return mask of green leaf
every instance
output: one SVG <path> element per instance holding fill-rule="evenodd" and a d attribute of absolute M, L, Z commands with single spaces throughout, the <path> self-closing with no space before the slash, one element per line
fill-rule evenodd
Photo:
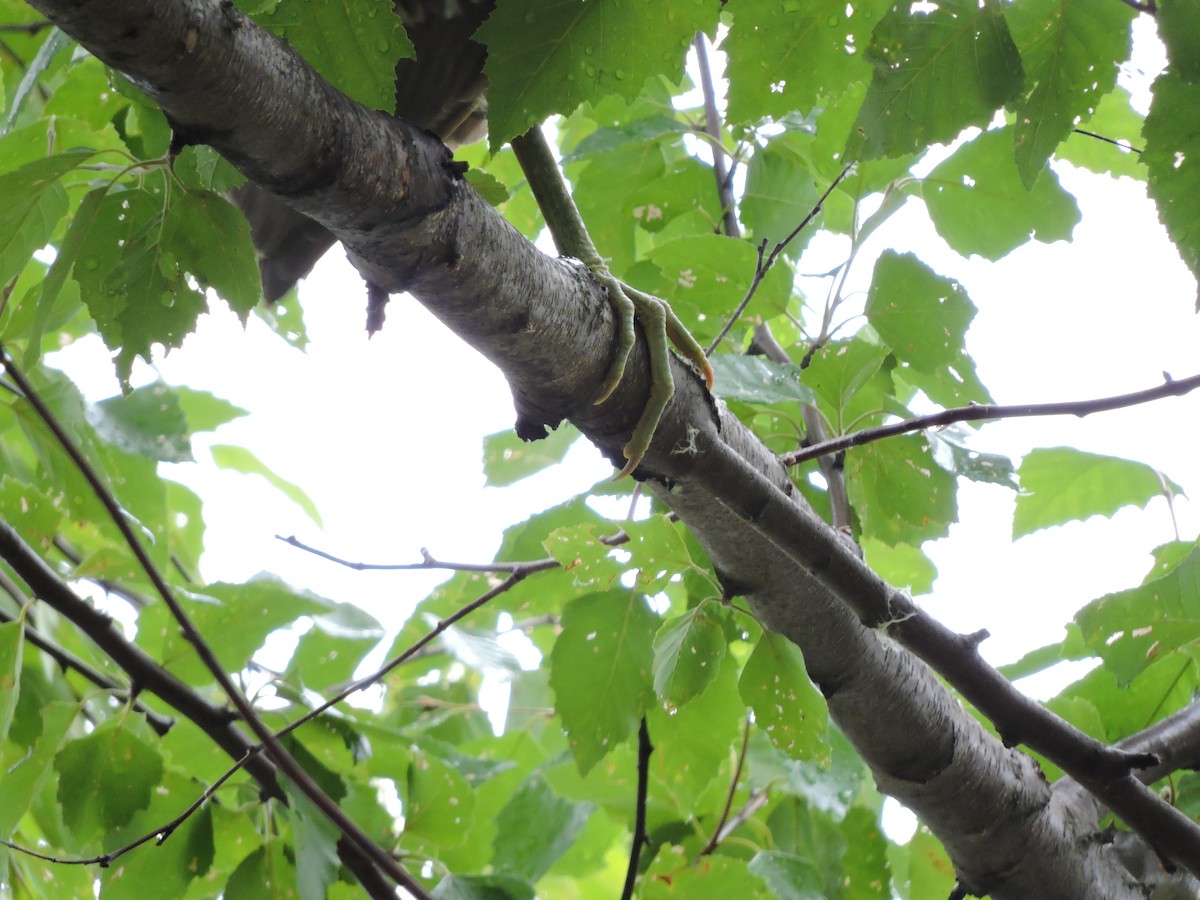
<path fill-rule="evenodd" d="M 464 876 L 451 874 L 442 879 L 431 893 L 435 900 L 534 900 L 536 894 L 532 885 L 521 879 L 506 875 Z"/>
<path fill-rule="evenodd" d="M 395 67 L 399 59 L 412 57 L 415 50 L 389 0 L 367 0 L 311 3 L 306 0 L 278 0 L 271 13 L 257 17 L 259 23 L 287 40 L 317 72 L 350 97 L 369 107 L 391 113 L 395 108 Z"/>
<path fill-rule="evenodd" d="M 738 685 L 743 700 L 754 710 L 756 726 L 766 734 L 775 747 L 794 758 L 825 760 L 830 755 L 827 741 L 828 711 L 824 699 L 808 677 L 800 648 L 780 635 L 764 631 L 744 666 Z"/>
<path fill-rule="evenodd" d="M 967 442 L 970 432 L 960 425 L 952 425 L 947 427 L 926 432 L 937 460 L 956 475 L 980 483 L 1001 485 L 1016 491 L 1019 487 L 1013 462 L 1008 456 L 977 451 L 968 446 Z"/>
<path fill-rule="evenodd" d="M 835 434 L 843 434 L 855 419 L 858 406 L 873 411 L 879 409 L 879 401 L 870 388 L 871 381 L 877 376 L 884 361 L 889 355 L 888 348 L 859 336 L 849 340 L 831 341 L 814 354 L 804 375 L 804 383 L 811 387 L 824 413 L 829 417 Z M 867 396 L 865 403 L 857 403 L 860 393 Z"/>
<path fill-rule="evenodd" d="M 287 677 L 299 679 L 306 687 L 321 690 L 350 681 L 362 660 L 383 638 L 385 631 L 375 618 L 363 610 L 349 603 L 338 603 L 329 611 L 312 616 L 313 626 L 300 640 L 288 666 Z"/>
<path fill-rule="evenodd" d="M 749 871 L 763 879 L 771 889 L 773 895 L 781 900 L 823 900 L 827 897 L 824 881 L 818 869 L 809 860 L 792 854 L 775 851 L 760 851 L 749 862 Z"/>
<path fill-rule="evenodd" d="M 207 191 L 181 192 L 173 196 L 170 211 L 171 245 L 180 258 L 180 264 L 204 287 L 212 287 L 226 300 L 244 323 L 261 298 L 262 292 L 259 269 L 246 217 L 225 198 Z"/>
<path fill-rule="evenodd" d="M 103 400 L 89 408 L 89 420 L 100 437 L 129 453 L 167 462 L 192 461 L 189 430 L 175 390 L 160 381 L 137 389 L 125 395 Z"/>
<path fill-rule="evenodd" d="M 503 874 L 519 876 L 535 884 L 573 844 L 594 809 L 590 804 L 573 802 L 558 795 L 536 772 L 516 789 L 497 817 L 497 831 L 492 856 L 496 870 Z"/>
<path fill-rule="evenodd" d="M 13 621 L 0 623 L 0 742 L 4 741 L 7 737 L 20 694 L 19 674 L 22 666 L 24 621 L 24 615 Z"/>
<path fill-rule="evenodd" d="M 1014 539 L 1041 529 L 1097 515 L 1110 516 L 1122 507 L 1132 505 L 1144 508 L 1152 498 L 1168 493 L 1181 494 L 1182 489 L 1160 472 L 1142 463 L 1084 452 L 1066 447 L 1034 449 L 1023 459 L 1018 472 L 1022 488 L 1017 497 L 1013 523 Z"/>
<path fill-rule="evenodd" d="M 223 893 L 225 900 L 291 900 L 296 896 L 297 886 L 296 871 L 292 861 L 288 857 L 284 841 L 276 839 L 256 849 L 244 858 L 229 877 Z"/>
<path fill-rule="evenodd" d="M 54 500 L 33 486 L 6 475 L 0 476 L 0 519 L 6 522 L 19 534 L 25 542 L 37 550 L 43 552 L 49 549 L 64 517 L 64 512 Z"/>
<path fill-rule="evenodd" d="M 107 900 L 139 900 L 144 897 L 148 885 L 153 885 L 157 895 L 179 897 L 184 895 L 192 881 L 209 873 L 214 857 L 214 840 L 212 806 L 206 806 L 193 812 L 166 840 L 152 848 L 147 847 L 121 858 L 118 864 L 103 869 L 101 895 Z"/>
<path fill-rule="evenodd" d="M 845 837 L 846 851 L 842 861 L 842 874 L 839 880 L 844 886 L 843 897 L 847 900 L 888 900 L 892 897 L 890 872 L 887 860 L 888 840 L 880 830 L 874 813 L 860 806 L 855 806 L 849 810 L 840 827 Z"/>
<path fill-rule="evenodd" d="M 465 178 L 474 190 L 487 202 L 494 207 L 501 207 L 510 197 L 510 193 L 506 185 L 490 172 L 477 168 L 471 168 L 466 173 Z"/>
<path fill-rule="evenodd" d="M 0 838 L 9 839 L 20 821 L 42 790 L 50 775 L 54 761 L 79 710 L 78 703 L 56 701 L 45 705 L 41 712 L 41 732 L 31 752 L 9 768 L 0 779 Z"/>
<path fill-rule="evenodd" d="M 666 621 L 659 630 L 654 639 L 654 688 L 660 698 L 671 707 L 678 708 L 705 691 L 718 673 L 727 645 L 723 624 L 711 613 L 710 604 L 705 603 L 691 609 L 681 615 Z"/>
<path fill-rule="evenodd" d="M 573 582 L 576 586 L 604 590 L 610 589 L 626 568 L 612 557 L 613 548 L 599 539 L 594 524 L 583 524 L 554 529 L 543 543 L 547 553 L 572 575 Z"/>
<path fill-rule="evenodd" d="M 68 213 L 68 195 L 59 178 L 91 157 L 89 151 L 75 151 L 29 162 L 16 170 L 0 176 L 0 196 L 6 198 L 0 210 L 0 285 L 5 285 L 25 268 L 33 254 L 48 243 L 59 222 Z"/>
<path fill-rule="evenodd" d="M 46 78 L 53 62 L 60 53 L 72 46 L 73 42 L 69 36 L 58 28 L 52 28 L 47 34 L 32 61 L 27 65 L 22 65 L 23 74 L 12 96 L 8 111 L 1 134 L 9 133 L 23 110 L 29 97 L 34 94 L 41 80 Z M 14 196 L 0 192 L 0 196 Z"/>
<path fill-rule="evenodd" d="M 289 798 L 296 864 L 296 882 L 301 900 L 325 900 L 330 885 L 337 880 L 340 863 L 337 848 L 341 832 L 315 804 L 293 784 L 285 782 L 285 789 Z"/>
<path fill-rule="evenodd" d="M 698 31 L 711 32 L 716 24 L 718 8 L 704 0 L 675 0 L 667 9 L 633 0 L 595 0 L 586 4 L 564 3 L 559 0 L 526 0 L 520 3 L 501 3 L 476 35 L 490 49 L 485 69 L 489 82 L 489 141 L 493 150 L 555 113 L 569 114 L 584 101 L 615 94 L 629 100 L 635 97 L 649 77 L 662 74 L 677 82 L 693 36 Z"/>
<path fill-rule="evenodd" d="M 760 356 L 750 356 L 738 354 L 719 354 L 712 359 L 715 376 L 714 393 L 726 399 L 765 405 L 784 402 L 813 403 L 813 392 L 801 379 L 801 369 L 793 364 L 775 362 Z"/>
<path fill-rule="evenodd" d="M 1200 550 L 1194 550 L 1182 563 L 1165 574 L 1136 588 L 1104 596 L 1088 604 L 1075 617 L 1089 646 L 1102 657 L 1122 685 L 1126 685 L 1155 661 L 1166 657 L 1178 649 L 1193 646 L 1200 637 Z"/>
<path fill-rule="evenodd" d="M 658 853 L 643 877 L 639 897 L 648 900 L 720 900 L 736 897 L 740 900 L 763 900 L 775 896 L 757 875 L 752 873 L 744 860 L 725 855 L 716 854 L 703 857 L 694 865 L 687 857 L 683 847 L 673 846 L 665 848 Z"/>
<path fill-rule="evenodd" d="M 928 593 L 933 590 L 933 583 L 937 576 L 937 569 L 928 557 L 918 547 L 905 543 L 889 544 L 877 539 L 864 536 L 860 541 L 866 562 L 889 584 L 903 589 L 914 595 Z"/>
<path fill-rule="evenodd" d="M 1192 0 L 1159 0 L 1155 14 L 1155 20 L 1162 40 L 1166 47 L 1168 60 L 1173 73 L 1184 81 L 1194 84 L 1200 81 L 1200 7 Z"/>
<path fill-rule="evenodd" d="M 244 584 L 217 583 L 197 588 L 187 604 L 193 622 L 227 671 L 240 671 L 263 645 L 268 635 L 306 615 L 320 614 L 329 611 L 332 603 L 311 593 L 295 591 L 274 576 L 261 576 Z M 161 644 L 158 653 L 176 676 L 185 679 L 210 679 L 206 669 L 196 656 L 192 648 L 175 627 L 160 630 Z M 156 608 L 155 617 L 168 618 Z"/>
<path fill-rule="evenodd" d="M 927 540 L 943 537 L 948 533 L 950 524 L 957 520 L 956 485 L 954 476 L 935 463 L 928 441 L 921 435 L 906 435 L 856 448 L 846 455 L 847 482 L 853 507 L 860 513 L 863 536 L 875 538 L 889 545 L 907 544 L 917 547 Z"/>
<path fill-rule="evenodd" d="M 765 240 L 769 251 L 782 242 L 811 215 L 819 198 L 819 194 L 811 172 L 800 155 L 787 146 L 785 137 L 772 141 L 754 154 L 747 167 L 746 184 L 740 204 L 741 219 L 750 230 L 756 246 Z M 797 258 L 821 226 L 822 215 L 818 213 L 787 247 L 785 253 L 793 259 Z"/>
<path fill-rule="evenodd" d="M 1090 119 L 1100 99 L 1114 89 L 1119 65 L 1128 59 L 1131 47 L 1130 22 L 1137 13 L 1125 4 L 1096 5 L 1086 0 L 1036 0 L 1005 6 L 1005 14 L 1025 67 L 1027 92 L 1015 108 L 1016 122 L 1013 132 L 1016 163 L 1025 186 L 1032 188 L 1059 144 L 1069 136 L 1077 123 Z"/>
<path fill-rule="evenodd" d="M 849 84 L 870 79 L 871 69 L 859 51 L 889 4 L 884 0 L 876 0 L 850 5 L 834 0 L 789 4 L 773 0 L 741 0 L 731 9 L 734 21 L 721 47 L 729 56 L 729 121 L 751 123 L 767 117 L 777 120 L 796 110 L 808 111 L 840 98 Z"/>
<path fill-rule="evenodd" d="M 1001 128 L 987 132 L 964 144 L 951 156 L 935 168 L 923 182 L 923 193 L 930 216 L 939 233 L 953 249 L 965 256 L 977 254 L 996 261 L 1032 238 L 1045 243 L 1069 239 L 1081 216 L 1074 197 L 1061 188 L 1055 172 L 1047 172 L 1030 187 L 1026 186 L 1013 160 L 1010 128 Z"/>
<path fill-rule="evenodd" d="M 1148 168 L 1148 191 L 1158 207 L 1159 216 L 1186 265 L 1200 280 L 1200 118 L 1193 112 L 1200 107 L 1200 83 L 1187 83 L 1176 74 L 1169 71 L 1154 81 L 1152 103 L 1143 128 L 1145 144 L 1142 160 Z M 1200 294 L 1196 307 L 1200 310 Z"/>
<path fill-rule="evenodd" d="M 560 634 L 550 655 L 550 683 L 555 695 L 556 709 L 564 724 L 579 772 L 584 775 L 617 744 L 629 735 L 652 700 L 653 638 L 658 622 L 641 595 L 626 589 L 586 595 L 570 602 L 563 611 Z"/>
<path fill-rule="evenodd" d="M 54 767 L 58 774 L 58 799 L 62 809 L 63 821 L 81 841 L 128 823 L 137 811 L 148 807 L 153 789 L 163 775 L 163 760 L 158 752 L 135 734 L 121 718 L 105 721 L 88 735 L 69 742 L 56 755 Z"/>
<path fill-rule="evenodd" d="M 846 151 L 853 158 L 895 157 L 918 151 L 934 143 L 948 143 L 968 126 L 986 126 L 998 108 L 1019 96 L 1023 81 L 1021 61 L 999 6 L 962 0 L 941 0 L 932 6 L 896 3 L 875 28 L 866 56 L 874 67 L 874 75 Z"/>
<path fill-rule="evenodd" d="M 486 486 L 493 487 L 507 486 L 561 462 L 571 446 L 579 436 L 579 432 L 571 425 L 564 423 L 541 440 L 525 441 L 518 437 L 513 430 L 508 429 L 484 437 L 483 450 L 483 467 Z"/>
<path fill-rule="evenodd" d="M 465 778 L 451 766 L 436 757 L 415 749 L 409 766 L 403 798 L 407 803 L 405 814 L 405 838 L 419 838 L 435 846 L 448 848 L 459 845 L 467 838 L 474 813 L 475 796 Z"/>
<path fill-rule="evenodd" d="M 246 474 L 260 475 L 279 491 L 299 506 L 318 526 L 322 525 L 321 517 L 314 503 L 299 486 L 278 476 L 275 472 L 267 467 L 248 449 L 231 445 L 215 445 L 209 448 L 214 461 L 218 466 Z"/>
<path fill-rule="evenodd" d="M 210 393 L 182 386 L 172 386 L 170 390 L 185 416 L 188 429 L 191 433 L 214 431 L 221 425 L 249 414 L 248 411 Z"/>
<path fill-rule="evenodd" d="M 207 308 L 205 296 L 187 283 L 184 268 L 170 241 L 169 211 L 164 204 L 164 193 L 160 187 L 153 192 L 145 190 L 111 191 L 98 201 L 92 226 L 83 238 L 73 271 L 89 310 L 108 348 L 116 352 L 115 363 L 118 376 L 127 387 L 134 357 L 140 356 L 149 361 L 155 343 L 176 349 L 194 328 L 198 315 Z"/>
<path fill-rule="evenodd" d="M 684 706 L 669 711 L 659 704 L 647 712 L 649 729 L 655 749 L 650 761 L 652 777 L 669 791 L 683 816 L 709 802 L 720 803 L 727 792 L 727 782 L 720 778 L 721 770 L 731 771 L 730 748 L 738 746 L 748 713 L 737 688 L 738 665 L 732 654 L 725 654 L 713 682 Z"/>
<path fill-rule="evenodd" d="M 990 402 L 990 396 L 976 374 L 974 362 L 965 348 L 965 334 L 977 311 L 959 282 L 937 275 L 915 256 L 887 250 L 877 260 L 866 304 L 867 320 L 889 345 L 900 362 L 903 378 L 926 393 L 935 402 L 946 407 L 966 405 L 971 402 Z"/>
<path fill-rule="evenodd" d="M 689 328 L 699 335 L 714 336 L 741 301 L 754 277 L 758 261 L 757 252 L 750 242 L 713 234 L 676 239 L 656 246 L 645 255 L 661 272 L 661 283 L 637 285 L 666 299 Z M 790 276 L 785 266 L 774 266 L 764 278 L 743 316 L 769 316 L 785 309 L 791 293 Z"/>

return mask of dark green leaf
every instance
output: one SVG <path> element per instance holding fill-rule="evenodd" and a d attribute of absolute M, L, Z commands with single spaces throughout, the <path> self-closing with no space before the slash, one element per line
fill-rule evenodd
<path fill-rule="evenodd" d="M 920 546 L 924 541 L 946 536 L 951 523 L 957 520 L 956 484 L 954 476 L 934 461 L 928 442 L 921 436 L 910 435 L 872 443 L 849 452 L 846 459 L 847 482 L 852 503 L 862 522 L 862 534 L 891 545 L 904 544 Z"/>
<path fill-rule="evenodd" d="M 99 436 L 126 452 L 165 462 L 192 461 L 189 429 L 175 390 L 160 382 L 136 389 L 125 395 L 103 400 L 89 408 L 89 419 Z"/>
<path fill-rule="evenodd" d="M 548 434 L 546 438 L 534 441 L 522 441 L 511 428 L 486 436 L 483 445 L 483 467 L 486 486 L 497 487 L 508 486 L 560 462 L 580 433 L 571 425 L 565 423 Z"/>
<path fill-rule="evenodd" d="M 1175 73 L 1167 72 L 1154 81 L 1152 105 L 1143 128 L 1145 147 L 1142 159 L 1149 171 L 1148 190 L 1158 207 L 1159 216 L 1188 268 L 1200 279 L 1200 128 L 1194 111 L 1200 108 L 1200 83 L 1187 83 Z M 1196 306 L 1200 310 L 1200 294 Z"/>
<path fill-rule="evenodd" d="M 808 111 L 839 98 L 848 85 L 871 78 L 871 70 L 861 52 L 874 26 L 887 8 L 886 0 L 877 0 L 849 5 L 834 0 L 789 4 L 773 0 L 741 0 L 731 9 L 735 18 L 722 47 L 729 55 L 729 114 L 731 121 L 751 123 L 767 116 L 778 120 L 795 110 Z"/>
<path fill-rule="evenodd" d="M 749 871 L 763 879 L 770 888 L 773 895 L 781 900 L 824 900 L 827 896 L 823 879 L 817 868 L 808 860 L 795 855 L 776 851 L 760 851 L 750 860 Z"/>
<path fill-rule="evenodd" d="M 68 196 L 59 178 L 87 160 L 92 154 L 86 151 L 75 151 L 29 162 L 16 170 L 0 176 L 0 196 L 6 198 L 0 210 L 0 285 L 6 284 L 25 268 L 34 252 L 48 243 L 59 222 L 68 212 Z"/>
<path fill-rule="evenodd" d="M 958 476 L 982 483 L 997 484 L 1015 490 L 1019 489 L 1015 468 L 1011 459 L 999 454 L 986 453 L 974 450 L 967 445 L 968 430 L 960 426 L 950 426 L 946 428 L 926 431 L 938 462 Z"/>
<path fill-rule="evenodd" d="M 163 761 L 159 753 L 137 735 L 120 719 L 110 719 L 87 735 L 67 743 L 56 756 L 54 766 L 58 774 L 58 800 L 62 807 L 63 821 L 79 839 L 84 840 L 127 823 L 136 812 L 149 804 L 152 791 L 162 777 Z"/>
<path fill-rule="evenodd" d="M 669 707 L 678 708 L 703 692 L 717 675 L 726 649 L 726 642 L 723 625 L 713 615 L 708 604 L 701 604 L 674 618 L 666 621 L 659 630 L 654 639 L 654 685 L 656 693 Z"/>
<path fill-rule="evenodd" d="M 110 191 L 98 202 L 92 227 L 83 238 L 73 271 L 91 315 L 110 350 L 117 351 L 115 360 L 118 377 L 127 384 L 135 356 L 149 360 L 154 343 L 176 349 L 194 328 L 198 315 L 208 307 L 203 295 L 187 283 L 182 263 L 169 241 L 168 211 L 164 204 L 164 193 L 160 188 L 152 193 L 146 190 Z"/>
<path fill-rule="evenodd" d="M 765 240 L 769 251 L 782 242 L 812 214 L 819 197 L 813 174 L 803 158 L 789 146 L 786 135 L 757 151 L 747 166 L 746 184 L 740 206 L 741 219 L 750 230 L 756 246 Z M 820 212 L 787 246 L 786 253 L 793 259 L 798 257 L 821 225 L 821 217 Z"/>
<path fill-rule="evenodd" d="M 511 197 L 506 185 L 494 175 L 484 170 L 476 168 L 470 168 L 466 173 L 465 178 L 471 186 L 486 202 L 495 207 L 500 207 Z"/>
<path fill-rule="evenodd" d="M 538 773 L 519 786 L 497 816 L 497 835 L 493 845 L 493 858 L 498 872 L 521 877 L 535 884 L 569 848 L 577 838 L 593 809 L 589 804 L 575 803 L 556 794 Z"/>
<path fill-rule="evenodd" d="M 677 81 L 692 37 L 698 31 L 711 31 L 716 23 L 717 8 L 703 0 L 676 0 L 665 10 L 634 0 L 607 0 L 584 4 L 566 4 L 553 0 L 527 0 L 521 3 L 500 4 L 477 34 L 490 49 L 485 70 L 489 80 L 489 140 L 493 150 L 555 113 L 570 114 L 581 102 L 614 93 L 629 100 L 636 96 L 648 78 L 661 73 Z"/>
<path fill-rule="evenodd" d="M 1155 21 L 1166 49 L 1169 63 L 1174 73 L 1184 81 L 1194 84 L 1200 81 L 1200 7 L 1192 0 L 1159 0 L 1155 14 Z"/>
<path fill-rule="evenodd" d="M 275 839 L 256 849 L 243 859 L 227 880 L 223 895 L 226 900 L 290 900 L 296 896 L 297 884 L 295 867 L 285 852 L 284 840 Z"/>
<path fill-rule="evenodd" d="M 739 682 L 739 691 L 744 701 L 754 710 L 756 726 L 768 736 L 774 746 L 794 758 L 828 760 L 829 748 L 826 736 L 828 728 L 828 711 L 824 699 L 808 677 L 800 648 L 780 635 L 764 631 L 744 666 Z"/>
<path fill-rule="evenodd" d="M 8 622 L 0 622 L 0 741 L 6 740 L 20 694 L 19 675 L 22 664 L 24 623 L 23 618 Z"/>
<path fill-rule="evenodd" d="M 587 595 L 570 602 L 564 609 L 560 633 L 550 657 L 550 683 L 555 695 L 557 713 L 563 721 L 578 769 L 584 775 L 617 744 L 629 735 L 652 699 L 653 636 L 658 624 L 641 595 L 626 589 Z"/>
<path fill-rule="evenodd" d="M 177 194 L 172 198 L 170 210 L 170 235 L 172 248 L 179 256 L 180 265 L 204 287 L 213 287 L 245 323 L 248 313 L 259 303 L 262 293 L 259 271 L 247 221 L 242 213 L 222 196 L 206 191 L 193 191 Z"/>
<path fill-rule="evenodd" d="M 1083 452 L 1067 447 L 1034 449 L 1023 460 L 1018 470 L 1022 491 L 1017 497 L 1013 523 L 1013 539 L 1040 529 L 1097 515 L 1110 516 L 1123 506 L 1133 505 L 1144 508 L 1155 496 L 1182 493 L 1182 489 L 1160 472 L 1142 463 Z"/>
<path fill-rule="evenodd" d="M 722 354 L 714 357 L 712 363 L 715 374 L 714 393 L 726 399 L 737 400 L 748 403 L 769 405 L 774 403 L 789 402 L 805 403 L 813 401 L 813 392 L 801 379 L 801 369 L 793 364 L 777 363 L 760 356 L 751 356 L 736 354 Z"/>
<path fill-rule="evenodd" d="M 28 809 L 42 790 L 52 771 L 52 765 L 79 711 L 77 702 L 56 701 L 45 705 L 40 712 L 41 731 L 31 752 L 10 767 L 0 779 L 0 837 L 7 839 L 11 836 Z"/>
<path fill-rule="evenodd" d="M 1045 173 L 1029 188 L 1022 180 L 1012 156 L 1012 137 L 1009 127 L 989 131 L 964 144 L 951 156 L 935 168 L 924 181 L 923 194 L 932 220 L 939 233 L 953 249 L 965 256 L 976 254 L 992 260 L 999 259 L 1032 238 L 1047 243 L 1069 239 L 1081 216 L 1075 199 L 1062 188 L 1054 171 Z"/>
<path fill-rule="evenodd" d="M 860 337 L 847 340 L 830 342 L 814 354 L 804 374 L 804 381 L 818 398 L 822 410 L 829 417 L 834 434 L 842 434 L 852 424 L 857 414 L 857 407 L 864 407 L 869 410 L 879 410 L 880 400 L 868 386 L 877 375 L 888 354 L 888 348 Z M 871 395 L 863 403 L 854 402 L 860 393 Z"/>
<path fill-rule="evenodd" d="M 0 476 L 0 518 L 14 528 L 26 543 L 37 550 L 43 552 L 49 549 L 63 519 L 63 511 L 53 499 L 34 487 L 6 475 Z"/>
<path fill-rule="evenodd" d="M 876 264 L 866 306 L 867 318 L 901 363 L 903 379 L 923 390 L 933 401 L 947 407 L 965 405 L 971 402 L 990 402 L 990 396 L 976 375 L 974 362 L 966 351 L 965 334 L 977 311 L 959 282 L 937 275 L 914 255 L 897 253 L 889 250 L 880 256 Z"/>
<path fill-rule="evenodd" d="M 432 896 L 437 900 L 533 900 L 536 895 L 533 887 L 526 881 L 511 876 L 499 875 L 477 876 L 448 875 L 432 890 Z"/>
<path fill-rule="evenodd" d="M 894 157 L 920 150 L 934 143 L 948 143 L 969 125 L 986 126 L 998 108 L 1019 96 L 1023 82 L 1021 61 L 999 6 L 962 0 L 940 0 L 931 9 L 897 2 L 874 30 L 866 55 L 875 68 L 873 78 L 847 149 L 852 158 Z"/>
<path fill-rule="evenodd" d="M 395 67 L 398 59 L 413 56 L 413 46 L 388 0 L 366 0 L 362 2 L 313 3 L 306 0 L 277 0 L 269 14 L 260 17 L 258 22 L 284 38 L 324 77 L 344 93 L 367 106 L 390 113 L 395 109 Z"/>
<path fill-rule="evenodd" d="M 437 757 L 416 750 L 412 755 L 402 797 L 406 802 L 406 837 L 420 839 L 438 847 L 454 847 L 466 840 L 474 813 L 475 795 L 465 778 L 451 766 Z"/>
<path fill-rule="evenodd" d="M 1122 3 L 1097 6 L 1087 0 L 1034 0 L 1004 7 L 1026 74 L 1026 94 L 1016 106 L 1016 121 L 1013 133 L 1016 163 L 1025 186 L 1032 188 L 1058 145 L 1070 134 L 1077 123 L 1091 119 L 1099 100 L 1114 88 L 1119 65 L 1128 58 L 1131 46 L 1130 23 L 1136 12 Z"/>
<path fill-rule="evenodd" d="M 1075 617 L 1089 646 L 1103 658 L 1122 684 L 1126 684 L 1156 660 L 1164 658 L 1178 649 L 1192 646 L 1200 637 L 1200 550 L 1194 550 L 1190 556 L 1169 572 L 1136 588 L 1102 597 L 1085 606 Z"/>

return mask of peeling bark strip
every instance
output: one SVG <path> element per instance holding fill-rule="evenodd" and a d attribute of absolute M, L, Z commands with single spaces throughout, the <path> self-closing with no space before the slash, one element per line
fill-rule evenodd
<path fill-rule="evenodd" d="M 1200 865 L 1198 832 L 1125 773 L 1131 759 L 1092 743 L 1023 700 L 978 660 L 974 647 L 933 622 L 858 560 L 797 496 L 782 465 L 721 404 L 713 405 L 689 369 L 675 365 L 676 392 L 645 462 L 653 491 L 689 524 L 729 583 L 738 584 L 761 621 L 799 645 L 835 719 L 871 767 L 881 788 L 909 806 L 942 839 L 966 890 L 999 898 L 1142 897 L 1135 878 L 1096 830 L 1101 809 L 1088 795 L 1049 788 L 1028 756 L 1005 747 L 980 726 L 917 657 L 863 621 L 890 627 L 889 633 L 940 671 L 1000 724 L 1002 732 L 1044 750 L 1155 844 L 1157 850 L 1195 872 Z M 459 179 L 444 148 L 430 137 L 396 120 L 353 104 L 325 83 L 300 59 L 222 0 L 30 0 L 35 6 L 104 61 L 125 73 L 159 103 L 185 140 L 209 143 L 252 179 L 338 234 L 367 280 L 389 291 L 408 290 L 503 370 L 512 387 L 524 436 L 568 416 L 613 460 L 641 410 L 648 378 L 643 341 L 635 349 L 626 378 L 611 401 L 596 409 L 590 403 L 608 366 L 614 331 L 608 303 L 578 264 L 543 256 Z"/>

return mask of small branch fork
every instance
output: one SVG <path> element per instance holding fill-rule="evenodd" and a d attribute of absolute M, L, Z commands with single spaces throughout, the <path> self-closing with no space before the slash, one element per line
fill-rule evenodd
<path fill-rule="evenodd" d="M 1156 387 L 1130 393 L 1091 400 L 1019 405 L 975 404 L 865 429 L 825 441 L 782 456 L 783 465 L 791 467 L 800 463 L 899 435 L 966 421 L 994 420 L 1008 418 L 1071 415 L 1082 417 L 1095 413 L 1129 407 L 1172 396 L 1183 396 L 1200 387 L 1200 374 L 1176 381 L 1164 372 L 1164 383 Z"/>

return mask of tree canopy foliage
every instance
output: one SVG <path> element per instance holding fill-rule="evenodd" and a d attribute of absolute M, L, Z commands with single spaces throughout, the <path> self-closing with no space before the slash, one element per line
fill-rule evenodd
<path fill-rule="evenodd" d="M 413 54 L 410 30 L 470 3 L 404 0 L 407 27 L 388 0 L 0 0 L 0 718 L 0 894 L 18 897 L 348 897 L 527 898 L 688 897 L 871 898 L 1196 896 L 1200 864 L 1199 706 L 1200 549 L 1192 536 L 1161 546 L 1143 583 L 1096 599 L 1077 612 L 1064 638 L 997 674 L 976 653 L 983 635 L 957 636 L 918 608 L 936 574 L 923 546 L 949 533 L 964 479 L 1015 490 L 1014 537 L 1180 492 L 1169 476 L 1143 463 L 1061 447 L 1035 449 L 1017 461 L 973 448 L 977 423 L 1003 415 L 1088 412 L 1188 392 L 1195 379 L 1172 381 L 1128 397 L 1052 410 L 997 408 L 965 341 L 977 310 L 965 287 L 914 252 L 858 253 L 906 204 L 923 206 L 944 244 L 959 255 L 997 261 L 1029 242 L 1069 241 L 1081 214 L 1053 163 L 1142 180 L 1186 266 L 1200 275 L 1200 15 L 1191 1 L 1050 0 L 821 3 L 786 0 L 500 0 L 473 39 L 487 47 L 487 139 L 448 153 L 433 136 L 394 118 L 396 62 Z M 684 361 L 671 361 L 675 393 L 635 478 L 605 483 L 509 527 L 494 562 L 455 566 L 394 635 L 366 612 L 262 575 L 245 583 L 203 583 L 204 502 L 159 465 L 191 460 L 191 439 L 244 415 L 227 399 L 146 377 L 156 353 L 179 347 L 214 303 L 261 320 L 300 349 L 306 334 L 297 296 L 267 307 L 248 224 L 229 196 L 249 178 L 334 232 L 374 290 L 411 293 L 499 366 L 512 385 L 518 427 L 485 443 L 488 483 L 509 485 L 557 463 L 581 433 L 617 461 L 649 390 L 646 333 L 611 399 L 594 404 L 617 331 L 608 299 L 585 268 L 534 248 L 547 220 L 533 195 L 548 173 L 523 169 L 510 144 L 547 122 L 586 230 L 617 280 L 665 300 L 713 358 L 713 393 Z M 1144 116 L 1118 82 L 1137 15 L 1153 18 L 1168 56 Z M 124 392 L 93 403 L 46 355 L 98 332 Z M 1098 665 L 1047 705 L 1025 700 L 1006 680 L 1073 658 Z M 242 447 L 221 447 L 215 465 L 262 475 L 317 517 L 312 501 Z M 885 793 L 911 807 L 923 826 L 900 843 L 880 827 Z M 648 493 L 650 515 L 609 517 L 591 500 Z M 816 236 L 842 249 L 834 270 L 808 278 Z M 499 680 L 512 687 L 506 708 L 480 706 L 481 687 Z M 871 270 L 865 297 L 846 288 L 851 268 Z M 513 654 L 513 633 L 538 650 L 536 667 Z M 933 410 L 935 431 L 896 424 Z M 384 672 L 363 664 L 385 642 Z M 804 460 L 806 446 L 845 442 Z"/>

